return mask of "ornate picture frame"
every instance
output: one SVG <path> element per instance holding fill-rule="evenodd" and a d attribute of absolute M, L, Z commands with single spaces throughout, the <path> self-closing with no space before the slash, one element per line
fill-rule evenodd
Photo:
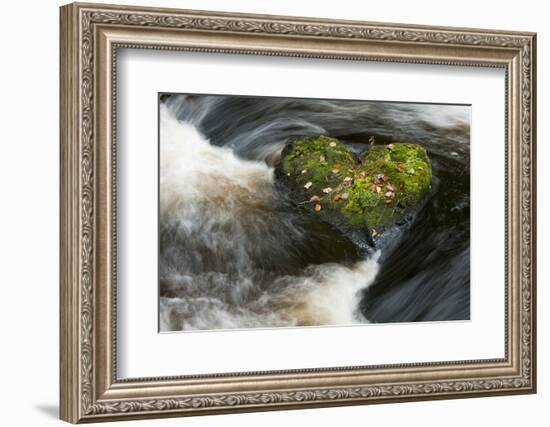
<path fill-rule="evenodd" d="M 61 7 L 60 68 L 61 201 L 60 210 L 60 418 L 71 423 L 298 408 L 529 393 L 536 392 L 536 127 L 536 34 L 530 33 L 359 22 L 76 3 Z M 116 290 L 117 247 L 116 230 L 116 71 L 117 48 L 166 50 L 329 59 L 503 68 L 506 75 L 505 101 L 506 191 L 505 236 L 506 245 L 505 294 L 505 358 L 498 359 L 371 366 L 347 366 L 266 372 L 221 373 L 200 376 L 117 379 Z"/>

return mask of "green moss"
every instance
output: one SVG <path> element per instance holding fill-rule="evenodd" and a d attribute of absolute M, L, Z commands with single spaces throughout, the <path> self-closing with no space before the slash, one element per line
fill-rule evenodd
<path fill-rule="evenodd" d="M 425 149 L 419 145 L 413 144 L 403 144 L 395 143 L 388 146 L 376 146 L 371 148 L 363 157 L 364 169 L 368 174 L 374 175 L 382 173 L 388 177 L 390 185 L 394 187 L 396 195 L 396 200 L 405 207 L 411 207 L 419 202 L 422 197 L 429 188 L 432 178 L 431 166 Z"/>
<path fill-rule="evenodd" d="M 372 177 L 367 177 L 363 179 L 356 179 L 351 186 L 347 189 L 348 195 L 348 199 L 343 204 L 342 211 L 347 219 L 354 225 L 368 226 L 366 213 L 376 208 L 381 203 L 383 203 L 383 199 L 379 193 L 370 190 L 371 182 Z"/>
<path fill-rule="evenodd" d="M 282 169 L 285 174 L 292 177 L 299 185 L 304 186 L 309 182 L 313 183 L 309 190 L 312 194 L 319 192 L 330 186 L 339 185 L 341 181 L 341 174 L 355 164 L 355 160 L 346 147 L 336 139 L 322 135 L 318 137 L 307 137 L 295 138 L 292 142 L 291 149 L 287 155 L 282 159 Z"/>
<path fill-rule="evenodd" d="M 364 227 L 371 233 L 375 229 L 396 220 L 406 210 L 418 204 L 429 188 L 432 177 L 430 162 L 425 149 L 417 144 L 394 143 L 382 146 L 373 146 L 357 161 L 344 145 L 335 139 L 325 136 L 295 138 L 281 161 L 281 170 L 309 196 L 317 196 L 323 212 L 340 212 L 345 220 L 351 224 Z"/>

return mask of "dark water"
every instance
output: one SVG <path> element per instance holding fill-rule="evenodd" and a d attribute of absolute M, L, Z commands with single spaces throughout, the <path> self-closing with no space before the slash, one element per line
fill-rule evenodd
<path fill-rule="evenodd" d="M 192 166 L 194 176 L 207 176 L 208 166 L 230 170 L 233 160 L 228 153 L 244 161 L 250 172 L 234 179 L 228 172 L 217 178 L 196 197 L 197 209 L 187 212 L 176 203 L 163 213 L 163 187 L 161 162 L 161 313 L 165 330 L 285 326 L 308 324 L 347 323 L 351 321 L 390 322 L 470 319 L 470 206 L 469 107 L 465 106 L 272 98 L 171 95 L 161 102 L 178 121 L 198 130 L 208 146 L 199 145 L 206 150 L 220 148 L 220 155 L 208 152 Z M 372 135 L 378 144 L 398 141 L 419 143 L 426 148 L 432 163 L 433 181 L 431 191 L 418 211 L 410 214 L 403 225 L 393 227 L 377 240 L 374 247 L 345 235 L 310 215 L 305 215 L 290 202 L 284 189 L 272 180 L 272 170 L 285 143 L 293 136 L 326 134 L 340 139 L 356 152 L 365 150 Z M 222 181 L 226 189 L 215 197 L 205 197 L 204 192 L 216 193 Z M 188 224 L 194 221 L 203 225 L 195 229 Z M 189 189 L 183 189 L 182 200 L 189 196 Z M 303 314 L 302 305 L 307 305 L 307 315 Z M 240 197 L 227 195 L 236 190 Z M 164 143 L 161 128 L 161 151 Z M 253 169 L 262 166 L 266 171 Z"/>

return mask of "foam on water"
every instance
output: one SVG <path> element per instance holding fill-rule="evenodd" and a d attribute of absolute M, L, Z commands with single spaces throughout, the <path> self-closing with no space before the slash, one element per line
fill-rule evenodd
<path fill-rule="evenodd" d="M 281 201 L 274 188 L 273 169 L 263 161 L 246 160 L 236 156 L 231 148 L 211 145 L 194 123 L 177 120 L 174 110 L 162 105 L 160 113 L 160 276 L 161 282 L 160 331 L 312 325 L 348 324 L 367 321 L 358 311 L 359 291 L 372 283 L 378 270 L 377 256 L 349 265 L 326 263 L 313 265 L 294 275 L 272 273 L 261 261 L 269 257 L 282 260 L 299 250 L 299 243 L 304 237 L 304 229 L 294 216 L 279 208 Z M 275 144 L 263 149 L 264 157 L 274 156 L 282 147 Z"/>

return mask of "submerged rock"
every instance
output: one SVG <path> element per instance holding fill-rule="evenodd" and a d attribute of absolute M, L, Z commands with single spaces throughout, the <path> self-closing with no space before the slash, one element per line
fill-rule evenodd
<path fill-rule="evenodd" d="M 276 170 L 276 176 L 288 184 L 301 205 L 320 216 L 325 220 L 339 226 L 359 227 L 367 232 L 370 237 L 374 237 L 384 226 L 394 223 L 408 211 L 416 207 L 430 188 L 432 176 L 430 161 L 424 148 L 416 144 L 397 143 L 370 146 L 369 150 L 358 157 L 352 154 L 344 144 L 333 138 L 322 135 L 317 137 L 300 137 L 292 139 L 283 150 L 280 162 Z"/>

